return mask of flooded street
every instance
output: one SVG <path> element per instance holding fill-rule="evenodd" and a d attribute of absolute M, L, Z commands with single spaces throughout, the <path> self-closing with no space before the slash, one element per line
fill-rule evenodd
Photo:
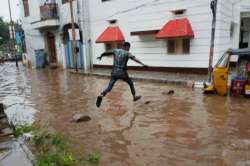
<path fill-rule="evenodd" d="M 250 165 L 250 100 L 240 97 L 203 96 L 201 89 L 194 90 L 187 88 L 154 83 L 135 82 L 137 93 L 143 96 L 142 100 L 134 103 L 128 86 L 122 82 L 118 82 L 111 93 L 105 98 L 100 109 L 96 108 L 95 104 L 96 96 L 106 87 L 109 80 L 95 77 L 88 77 L 63 71 L 59 69 L 31 70 L 21 67 L 18 71 L 13 63 L 0 66 L 0 99 L 7 107 L 6 113 L 14 123 L 23 124 L 36 122 L 40 124 L 45 124 L 69 139 L 71 149 L 80 156 L 95 152 L 101 152 L 100 166 L 192 166 L 196 165 L 213 166 L 243 166 Z M 74 115 L 79 113 L 90 116 L 92 121 L 74 124 L 71 120 Z M 176 94 L 170 95 L 163 94 L 169 90 L 174 90 Z"/>

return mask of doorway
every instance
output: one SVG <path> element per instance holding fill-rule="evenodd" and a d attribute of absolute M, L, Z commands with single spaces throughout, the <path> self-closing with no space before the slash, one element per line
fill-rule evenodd
<path fill-rule="evenodd" d="M 76 62 L 75 63 L 75 58 L 73 54 L 72 45 L 72 41 L 71 41 L 69 36 L 68 29 L 71 29 L 71 24 L 67 24 L 63 26 L 63 40 L 65 51 L 65 56 L 66 68 L 69 69 L 75 68 L 75 64 L 77 61 L 77 67 L 80 69 L 84 69 L 84 47 L 82 41 L 82 33 L 80 30 L 80 40 L 77 41 L 76 44 L 79 51 L 76 58 Z M 79 28 L 78 24 L 75 24 L 75 27 L 78 28 Z"/>
<path fill-rule="evenodd" d="M 48 60 L 47 58 L 49 64 L 53 63 L 54 64 L 58 63 L 57 62 L 56 50 L 56 46 L 55 41 L 56 43 L 56 38 L 54 34 L 50 32 L 49 31 L 46 35 L 47 43 L 47 50 L 48 58 L 47 56 Z"/>
<path fill-rule="evenodd" d="M 240 35 L 240 39 L 239 48 L 250 48 L 250 17 L 243 17 L 242 19 L 241 17 L 241 22 Z"/>

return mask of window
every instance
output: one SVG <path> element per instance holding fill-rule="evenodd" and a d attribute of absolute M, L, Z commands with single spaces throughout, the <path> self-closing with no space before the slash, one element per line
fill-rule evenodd
<path fill-rule="evenodd" d="M 105 50 L 107 51 L 115 49 L 119 48 L 118 49 L 122 48 L 122 43 L 120 42 L 116 43 L 118 42 L 113 42 L 111 43 L 105 43 Z"/>
<path fill-rule="evenodd" d="M 182 40 L 183 44 L 183 53 L 185 54 L 189 54 L 190 52 L 190 39 L 184 39 Z"/>
<path fill-rule="evenodd" d="M 171 39 L 173 40 L 168 40 L 167 47 L 168 51 L 168 54 L 189 54 L 190 52 L 190 39 Z"/>
<path fill-rule="evenodd" d="M 112 50 L 112 44 L 110 43 L 105 43 L 105 50 L 107 51 Z"/>
<path fill-rule="evenodd" d="M 234 32 L 234 24 L 235 23 L 231 22 L 230 27 L 230 36 L 232 39 Z"/>
<path fill-rule="evenodd" d="M 24 14 L 25 17 L 28 17 L 30 14 L 29 9 L 29 5 L 28 0 L 23 0 Z"/>
<path fill-rule="evenodd" d="M 171 12 L 175 15 L 183 15 L 186 11 L 186 9 L 179 9 L 177 10 L 172 10 Z"/>
<path fill-rule="evenodd" d="M 168 53 L 170 54 L 174 54 L 175 52 L 175 40 L 168 40 Z"/>
<path fill-rule="evenodd" d="M 216 67 L 221 68 L 225 68 L 227 66 L 228 62 L 229 55 L 228 52 L 225 52 L 220 59 L 219 58 L 217 65 L 216 63 Z"/>
<path fill-rule="evenodd" d="M 110 25 L 115 24 L 117 23 L 117 20 L 115 19 L 111 19 L 113 20 L 108 20 L 109 24 L 112 24 Z"/>

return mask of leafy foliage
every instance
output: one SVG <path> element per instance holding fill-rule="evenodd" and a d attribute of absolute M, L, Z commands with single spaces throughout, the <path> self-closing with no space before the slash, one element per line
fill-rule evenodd
<path fill-rule="evenodd" d="M 17 136 L 17 138 L 21 136 L 23 136 L 23 134 L 28 133 L 34 130 L 35 129 L 34 126 L 23 125 L 25 126 L 21 126 L 14 128 L 14 134 L 16 138 Z"/>
<path fill-rule="evenodd" d="M 73 156 L 73 155 L 69 153 L 66 153 L 62 154 L 46 154 L 39 157 L 38 158 L 36 165 L 37 166 L 70 166 L 76 162 L 76 161 Z"/>
<path fill-rule="evenodd" d="M 38 128 L 34 126 L 28 126 L 24 125 L 26 126 L 20 126 L 16 128 L 14 133 L 16 137 L 20 137 L 24 134 L 26 133 L 30 133 L 33 135 L 30 143 L 34 147 L 37 158 L 36 161 L 35 166 L 72 166 L 81 163 L 81 165 L 86 165 L 93 164 L 95 165 L 99 163 L 101 156 L 102 155 L 98 152 L 91 154 L 90 154 L 86 157 L 85 157 L 80 160 L 75 158 L 75 157 L 69 150 L 67 146 L 66 141 L 62 136 L 57 134 L 53 134 L 47 130 L 47 127 L 39 128 Z"/>
<path fill-rule="evenodd" d="M 86 160 L 91 163 L 94 164 L 96 164 L 100 161 L 101 155 L 99 152 L 95 152 L 97 153 L 89 154 L 86 159 Z"/>
<path fill-rule="evenodd" d="M 2 17 L 0 17 L 0 46 L 9 40 L 9 25 L 8 27 L 9 24 L 8 23 L 4 21 Z"/>

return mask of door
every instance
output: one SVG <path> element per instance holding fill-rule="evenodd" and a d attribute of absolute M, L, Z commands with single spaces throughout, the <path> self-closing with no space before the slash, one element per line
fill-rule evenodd
<path fill-rule="evenodd" d="M 65 49 L 65 53 L 66 67 L 69 69 L 71 69 L 75 68 L 75 62 L 74 58 L 75 60 L 72 50 L 72 45 L 70 40 L 67 40 L 64 45 Z M 83 46 L 81 42 L 79 41 L 77 41 L 77 46 L 79 49 L 79 53 L 77 55 L 77 67 L 80 69 L 84 69 L 83 50 Z"/>
<path fill-rule="evenodd" d="M 55 40 L 55 36 L 54 34 L 49 32 L 47 35 L 48 47 L 48 53 L 49 63 L 57 63 L 56 50 Z"/>
<path fill-rule="evenodd" d="M 228 55 L 226 52 L 219 61 L 215 67 L 213 73 L 213 77 L 214 87 L 216 91 L 219 95 L 226 95 L 228 91 L 228 79 L 229 69 L 230 59 L 231 55 Z"/>

